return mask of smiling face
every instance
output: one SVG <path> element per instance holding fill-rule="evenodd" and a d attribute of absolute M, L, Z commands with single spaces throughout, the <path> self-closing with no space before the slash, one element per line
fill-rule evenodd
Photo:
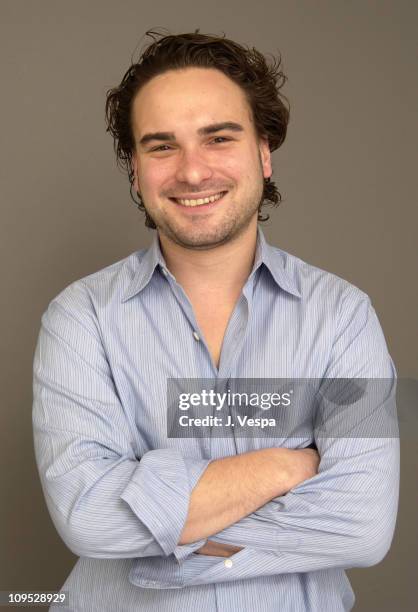
<path fill-rule="evenodd" d="M 271 159 L 267 141 L 257 139 L 250 107 L 241 88 L 219 70 L 189 67 L 185 69 L 169 71 L 154 78 L 141 88 L 133 103 L 132 124 L 136 148 L 132 160 L 135 173 L 134 187 L 141 195 L 145 207 L 161 235 L 186 248 L 199 249 L 213 248 L 238 237 L 252 224 L 256 228 L 258 207 L 262 198 L 264 178 L 271 176 Z"/>

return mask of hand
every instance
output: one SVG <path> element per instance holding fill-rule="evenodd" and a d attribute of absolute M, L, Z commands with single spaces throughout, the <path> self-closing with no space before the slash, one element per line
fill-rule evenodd
<path fill-rule="evenodd" d="M 242 547 L 239 547 L 227 544 L 222 544 L 208 540 L 202 547 L 194 553 L 209 556 L 228 557 L 242 550 Z"/>

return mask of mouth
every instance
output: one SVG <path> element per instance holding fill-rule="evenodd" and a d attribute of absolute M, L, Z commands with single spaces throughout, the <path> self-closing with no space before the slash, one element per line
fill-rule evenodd
<path fill-rule="evenodd" d="M 192 209 L 207 210 L 215 206 L 222 201 L 224 197 L 228 192 L 226 191 L 222 191 L 205 198 L 188 199 L 174 198 L 168 198 L 173 202 L 179 206 L 183 208 Z"/>

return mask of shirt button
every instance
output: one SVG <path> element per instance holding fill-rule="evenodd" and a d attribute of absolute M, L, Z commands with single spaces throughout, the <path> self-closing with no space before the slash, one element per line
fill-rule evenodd
<path fill-rule="evenodd" d="M 200 341 L 200 337 L 196 331 L 193 331 L 193 335 L 196 341 Z"/>
<path fill-rule="evenodd" d="M 233 561 L 229 558 L 224 561 L 224 564 L 226 568 L 231 568 L 233 565 Z"/>
<path fill-rule="evenodd" d="M 162 272 L 166 277 L 168 273 L 165 267 L 162 267 Z"/>

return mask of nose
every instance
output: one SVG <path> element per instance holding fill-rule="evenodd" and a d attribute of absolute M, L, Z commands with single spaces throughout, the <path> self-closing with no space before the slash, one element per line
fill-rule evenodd
<path fill-rule="evenodd" d="M 190 185 L 201 185 L 203 181 L 210 179 L 212 175 L 212 171 L 208 163 L 197 149 L 184 150 L 182 154 L 178 159 L 178 163 L 176 171 L 176 180 L 179 182 L 186 183 Z"/>

